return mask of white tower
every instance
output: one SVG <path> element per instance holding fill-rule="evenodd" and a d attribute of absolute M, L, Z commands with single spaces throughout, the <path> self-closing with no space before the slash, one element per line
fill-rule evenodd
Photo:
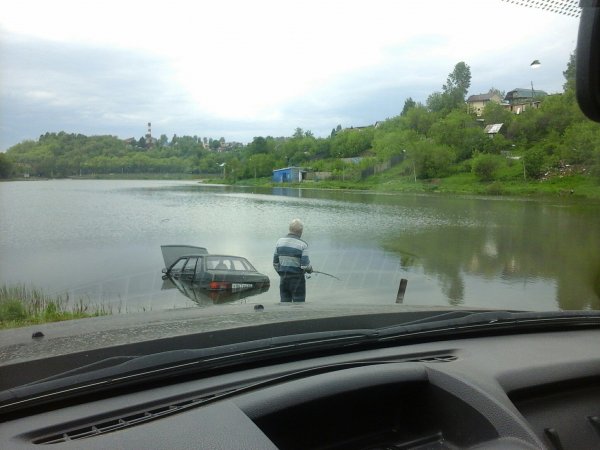
<path fill-rule="evenodd" d="M 152 143 L 151 126 L 151 122 L 148 122 L 147 127 L 148 125 L 148 130 L 146 136 L 145 135 L 146 144 L 147 148 L 148 148 L 152 147 Z"/>

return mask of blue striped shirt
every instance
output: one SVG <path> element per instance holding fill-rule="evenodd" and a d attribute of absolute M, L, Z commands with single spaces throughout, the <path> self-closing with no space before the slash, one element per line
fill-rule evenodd
<path fill-rule="evenodd" d="M 273 268 L 279 273 L 283 272 L 290 273 L 303 273 L 306 268 L 310 266 L 310 262 L 308 254 L 308 244 L 296 235 L 291 233 L 286 236 L 281 238 L 277 242 L 273 260 Z"/>

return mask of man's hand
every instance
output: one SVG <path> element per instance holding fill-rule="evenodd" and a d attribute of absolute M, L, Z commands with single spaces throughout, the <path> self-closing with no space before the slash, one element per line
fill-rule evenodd
<path fill-rule="evenodd" d="M 311 265 L 307 266 L 304 269 L 305 272 L 310 274 L 311 273 L 313 272 L 313 269 Z"/>

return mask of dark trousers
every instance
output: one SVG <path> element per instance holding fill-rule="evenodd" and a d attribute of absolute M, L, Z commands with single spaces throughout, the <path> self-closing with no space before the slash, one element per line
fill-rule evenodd
<path fill-rule="evenodd" d="M 280 296 L 281 302 L 304 302 L 306 295 L 306 281 L 303 273 L 290 273 L 282 272 L 280 275 Z"/>

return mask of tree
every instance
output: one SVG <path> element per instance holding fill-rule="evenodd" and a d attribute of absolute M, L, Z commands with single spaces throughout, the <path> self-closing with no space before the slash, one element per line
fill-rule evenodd
<path fill-rule="evenodd" d="M 532 143 L 537 142 L 542 139 L 547 130 L 539 126 L 538 122 L 543 113 L 542 113 L 541 109 L 533 108 L 528 108 L 511 122 L 506 131 L 506 137 L 522 145 L 530 146 Z"/>
<path fill-rule="evenodd" d="M 240 162 L 237 158 L 232 158 L 227 161 L 227 170 L 226 177 L 230 180 L 235 182 L 235 181 L 243 176 L 242 170 L 242 166 Z"/>
<path fill-rule="evenodd" d="M 247 171 L 247 175 L 251 177 L 267 177 L 271 175 L 273 170 L 275 166 L 275 163 L 272 155 L 264 154 L 255 154 L 250 157 L 246 165 Z"/>
<path fill-rule="evenodd" d="M 561 153 L 561 157 L 571 164 L 583 164 L 593 162 L 600 149 L 600 125 L 588 120 L 574 124 L 565 131 Z"/>
<path fill-rule="evenodd" d="M 252 155 L 254 154 L 267 153 L 268 151 L 267 141 L 264 137 L 258 136 L 260 137 L 254 137 L 252 142 L 247 146 L 247 152 Z"/>
<path fill-rule="evenodd" d="M 6 154 L 0 152 L 0 178 L 7 178 L 11 175 L 12 171 L 12 167 L 13 165 L 12 163 L 6 155 Z"/>
<path fill-rule="evenodd" d="M 505 125 L 501 128 L 501 133 L 505 133 L 508 128 L 514 117 L 514 114 L 513 114 L 501 105 L 495 102 L 491 101 L 486 104 L 486 105 L 482 114 L 482 118 L 483 118 L 486 125 L 495 124 L 501 123 Z"/>
<path fill-rule="evenodd" d="M 478 150 L 484 146 L 487 137 L 481 128 L 472 117 L 464 111 L 458 110 L 454 110 L 445 117 L 439 120 L 432 125 L 429 134 L 436 142 L 453 147 L 456 150 L 459 162 L 471 157 L 474 151 Z"/>
<path fill-rule="evenodd" d="M 404 105 L 402 111 L 400 115 L 403 116 L 412 108 L 413 108 L 416 106 L 416 102 L 410 97 L 409 97 L 405 100 Z"/>
<path fill-rule="evenodd" d="M 377 156 L 382 160 L 398 155 L 403 155 L 406 149 L 419 140 L 420 136 L 413 130 L 409 130 L 385 132 L 381 132 L 378 130 L 375 135 L 373 143 L 373 149 Z"/>
<path fill-rule="evenodd" d="M 168 145 L 168 138 L 165 134 L 161 134 L 159 139 L 158 143 L 160 147 L 164 147 Z"/>
<path fill-rule="evenodd" d="M 453 108 L 465 102 L 466 95 L 470 86 L 471 76 L 470 67 L 461 61 L 455 65 L 454 69 L 448 76 L 446 83 L 443 87 L 443 92 L 450 97 L 453 103 Z"/>
<path fill-rule="evenodd" d="M 409 156 L 413 161 L 416 174 L 419 178 L 434 178 L 447 176 L 450 171 L 450 167 L 456 158 L 454 152 L 447 146 L 434 144 L 428 140 L 422 140 L 414 145 L 409 151 Z"/>
<path fill-rule="evenodd" d="M 413 130 L 422 135 L 427 135 L 432 125 L 436 122 L 437 116 L 436 114 L 431 112 L 421 104 L 417 104 L 416 106 L 408 110 L 406 114 L 401 117 L 401 124 L 400 129 L 405 130 Z"/>
<path fill-rule="evenodd" d="M 351 157 L 358 156 L 363 152 L 371 148 L 374 135 L 374 129 L 372 128 L 360 129 L 348 129 L 336 134 L 331 146 L 331 152 L 334 157 Z"/>
<path fill-rule="evenodd" d="M 538 178 L 542 173 L 544 162 L 545 157 L 544 152 L 542 149 L 536 147 L 531 149 L 525 154 L 524 158 L 524 165 L 527 176 L 533 178 Z"/>
<path fill-rule="evenodd" d="M 447 106 L 446 97 L 442 93 L 438 91 L 431 94 L 427 97 L 426 103 L 428 110 L 432 112 L 444 112 Z"/>
<path fill-rule="evenodd" d="M 438 112 L 445 115 L 454 109 L 459 108 L 464 105 L 466 95 L 470 86 L 471 74 L 470 67 L 461 61 L 455 65 L 454 69 L 448 76 L 446 82 L 442 88 L 442 92 L 435 92 L 428 97 L 427 102 L 428 109 L 433 112 Z"/>
<path fill-rule="evenodd" d="M 569 61 L 566 69 L 563 73 L 566 81 L 563 85 L 564 92 L 570 91 L 574 92 L 575 88 L 576 68 L 576 55 L 575 51 L 571 53 Z"/>

